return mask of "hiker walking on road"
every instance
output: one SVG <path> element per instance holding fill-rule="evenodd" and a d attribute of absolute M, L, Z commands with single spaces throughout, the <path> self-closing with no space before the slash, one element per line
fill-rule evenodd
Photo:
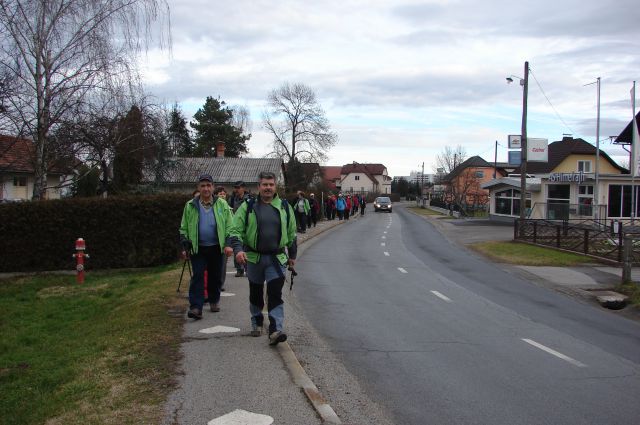
<path fill-rule="evenodd" d="M 320 202 L 315 199 L 314 193 L 311 193 L 308 200 L 309 206 L 310 208 L 308 218 L 308 227 L 311 228 L 311 226 L 316 227 L 319 213 L 320 209 Z"/>
<path fill-rule="evenodd" d="M 366 204 L 366 200 L 364 196 L 362 196 L 362 198 L 360 202 L 360 213 L 362 217 L 365 213 Z"/>
<path fill-rule="evenodd" d="M 346 202 L 344 198 L 342 193 L 341 192 L 336 200 L 336 207 L 338 218 L 339 220 L 343 220 L 344 216 L 344 213 L 346 209 Z"/>
<path fill-rule="evenodd" d="M 242 203 L 250 199 L 251 199 L 251 195 L 246 192 L 246 186 L 244 181 L 237 181 L 234 185 L 234 190 L 230 200 L 229 199 L 229 204 L 234 214 L 238 210 Z M 236 270 L 235 277 L 240 277 L 244 276 L 244 267 L 238 264 L 234 257 L 234 266 Z"/>
<path fill-rule="evenodd" d="M 296 218 L 297 226 L 297 230 L 302 233 L 306 233 L 307 222 L 310 209 L 309 201 L 305 197 L 304 192 L 298 190 L 294 209 Z"/>
<path fill-rule="evenodd" d="M 196 320 L 201 319 L 204 302 L 204 273 L 207 269 L 208 279 L 208 289 L 210 308 L 213 313 L 219 311 L 222 262 L 225 254 L 230 255 L 231 249 L 225 250 L 225 243 L 228 236 L 231 223 L 231 212 L 228 205 L 223 198 L 213 198 L 213 178 L 207 174 L 202 174 L 198 180 L 199 195 L 186 203 L 184 208 L 179 232 L 181 244 L 184 250 L 190 254 L 193 272 L 193 278 L 190 283 L 189 294 L 190 309 L 187 316 Z"/>
<path fill-rule="evenodd" d="M 282 293 L 287 266 L 294 267 L 297 251 L 296 228 L 293 208 L 276 194 L 276 175 L 269 172 L 262 172 L 259 176 L 259 194 L 256 199 L 243 203 L 234 216 L 229 241 L 238 263 L 247 265 L 247 275 L 249 280 L 250 290 L 251 336 L 261 336 L 264 318 L 262 312 L 264 305 L 264 282 L 267 287 L 267 303 L 269 322 L 269 344 L 274 345 L 287 340 L 287 335 L 283 332 L 284 312 Z"/>
<path fill-rule="evenodd" d="M 220 290 L 225 292 L 225 287 L 227 267 L 227 256 L 224 256 L 222 261 L 221 280 Z M 219 185 L 214 191 L 214 197 L 224 199 L 226 202 L 227 194 L 225 188 Z M 231 213 L 231 208 L 229 205 L 229 209 Z"/>

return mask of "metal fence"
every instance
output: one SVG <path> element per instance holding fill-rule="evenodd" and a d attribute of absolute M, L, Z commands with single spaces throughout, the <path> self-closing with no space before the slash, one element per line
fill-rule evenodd
<path fill-rule="evenodd" d="M 631 236 L 640 237 L 640 228 L 636 226 L 627 226 L 612 219 L 607 226 L 601 220 L 597 222 L 593 220 L 557 220 L 527 219 L 521 224 L 520 220 L 514 220 L 514 239 L 539 245 L 548 246 L 592 256 L 617 262 L 623 262 L 623 242 L 625 236 Z M 640 264 L 640 242 L 634 243 L 630 254 L 632 263 Z"/>

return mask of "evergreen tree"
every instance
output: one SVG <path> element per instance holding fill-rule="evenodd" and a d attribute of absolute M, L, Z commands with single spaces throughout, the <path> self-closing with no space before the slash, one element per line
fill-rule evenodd
<path fill-rule="evenodd" d="M 241 154 L 249 152 L 246 143 L 250 138 L 252 134 L 243 134 L 243 130 L 233 125 L 234 119 L 234 113 L 233 109 L 227 106 L 224 101 L 220 101 L 209 96 L 202 108 L 197 111 L 190 125 L 196 132 L 194 155 L 201 156 L 216 157 L 216 143 L 221 142 L 225 143 L 225 156 L 230 157 L 239 157 Z"/>
<path fill-rule="evenodd" d="M 195 146 L 187 127 L 187 121 L 177 103 L 174 103 L 169 118 L 168 136 L 170 149 L 174 155 L 185 157 L 193 156 Z"/>
<path fill-rule="evenodd" d="M 117 191 L 126 191 L 141 181 L 144 158 L 145 137 L 144 136 L 144 121 L 142 111 L 136 106 L 132 106 L 128 113 L 120 122 L 120 142 L 116 145 L 113 165 L 114 171 L 113 185 Z"/>

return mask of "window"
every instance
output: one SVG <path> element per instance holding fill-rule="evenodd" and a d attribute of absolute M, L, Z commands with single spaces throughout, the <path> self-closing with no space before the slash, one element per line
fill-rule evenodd
<path fill-rule="evenodd" d="M 582 216 L 593 216 L 593 209 L 592 205 L 593 203 L 593 199 L 594 187 L 591 185 L 583 185 L 578 187 L 578 214 Z"/>
<path fill-rule="evenodd" d="M 356 181 L 360 180 L 360 176 L 358 175 L 356 175 L 355 178 Z"/>
<path fill-rule="evenodd" d="M 27 185 L 27 180 L 26 176 L 14 176 L 13 185 L 14 186 L 19 187 L 23 187 Z"/>
<path fill-rule="evenodd" d="M 591 161 L 589 160 L 579 160 L 577 166 L 578 164 L 577 168 L 578 172 L 590 173 L 591 171 Z"/>
<path fill-rule="evenodd" d="M 551 220 L 565 220 L 569 218 L 570 185 L 566 184 L 551 184 L 547 186 L 548 190 L 547 203 L 547 218 Z"/>
<path fill-rule="evenodd" d="M 630 217 L 631 211 L 632 196 L 631 185 L 609 185 L 608 202 L 608 217 Z M 635 207 L 636 212 L 635 216 L 638 217 L 638 205 L 640 201 L 637 197 L 640 195 L 638 186 L 636 186 L 636 194 L 635 198 L 636 208 Z"/>
<path fill-rule="evenodd" d="M 495 193 L 495 213 L 500 214 L 514 216 L 519 216 L 520 212 L 520 190 L 509 189 L 501 191 Z M 527 192 L 526 208 L 530 208 L 531 204 L 530 196 L 532 196 Z"/>
<path fill-rule="evenodd" d="M 475 171 L 475 177 L 478 178 L 484 178 L 484 171 L 480 170 L 476 170 L 478 171 Z"/>

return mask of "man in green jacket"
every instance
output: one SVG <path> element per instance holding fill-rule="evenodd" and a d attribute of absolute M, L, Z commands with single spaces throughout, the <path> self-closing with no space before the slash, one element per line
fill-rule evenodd
<path fill-rule="evenodd" d="M 291 206 L 285 200 L 281 200 L 276 193 L 276 176 L 268 171 L 259 174 L 259 196 L 254 200 L 244 202 L 234 215 L 229 241 L 238 263 L 247 265 L 247 274 L 250 286 L 251 336 L 261 336 L 263 326 L 264 286 L 265 281 L 267 288 L 269 327 L 269 341 L 272 346 L 287 340 L 287 335 L 283 332 L 284 310 L 282 293 L 287 265 L 293 268 L 297 254 L 296 225 Z"/>
<path fill-rule="evenodd" d="M 310 207 L 309 202 L 306 198 L 304 192 L 298 190 L 297 195 L 294 207 L 296 217 L 298 232 L 305 233 L 306 231 L 308 216 L 310 212 Z"/>
<path fill-rule="evenodd" d="M 225 250 L 226 242 L 229 232 L 232 217 L 230 209 L 225 200 L 220 197 L 213 197 L 213 179 L 209 174 L 204 174 L 199 177 L 198 184 L 199 195 L 186 203 L 184 208 L 179 232 L 183 250 L 190 256 L 193 270 L 193 277 L 190 284 L 189 293 L 190 308 L 187 316 L 196 320 L 201 319 L 204 302 L 204 273 L 207 269 L 208 279 L 208 289 L 210 310 L 217 313 L 219 309 L 222 265 L 226 255 L 231 255 L 231 248 Z"/>

